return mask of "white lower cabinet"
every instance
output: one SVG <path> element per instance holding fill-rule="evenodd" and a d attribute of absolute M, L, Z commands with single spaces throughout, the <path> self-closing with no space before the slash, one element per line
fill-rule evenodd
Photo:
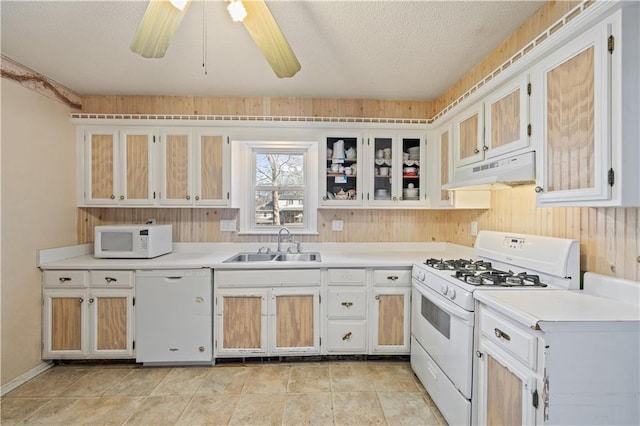
<path fill-rule="evenodd" d="M 375 353 L 409 354 L 410 350 L 411 269 L 373 270 L 372 300 L 370 322 L 370 352 Z"/>
<path fill-rule="evenodd" d="M 326 332 L 328 344 L 327 343 L 327 354 L 363 354 L 367 352 L 367 302 L 366 269 L 340 269 L 328 269 L 326 276 L 327 286 L 327 313 Z"/>
<path fill-rule="evenodd" d="M 216 325 L 214 353 L 216 357 L 243 357 L 281 355 L 311 355 L 320 353 L 320 270 L 275 270 L 215 271 L 215 301 L 214 308 Z"/>
<path fill-rule="evenodd" d="M 44 271 L 43 276 L 44 283 L 43 298 L 43 342 L 42 355 L 43 359 L 73 359 L 134 358 L 134 276 L 132 271 L 79 271 Z"/>

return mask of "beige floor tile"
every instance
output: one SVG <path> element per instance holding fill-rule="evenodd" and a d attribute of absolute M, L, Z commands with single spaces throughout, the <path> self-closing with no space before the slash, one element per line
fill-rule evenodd
<path fill-rule="evenodd" d="M 177 423 L 179 425 L 228 425 L 238 400 L 242 397 L 238 394 L 219 394 L 212 395 L 197 395 L 192 398 Z"/>
<path fill-rule="evenodd" d="M 334 420 L 336 425 L 352 425 L 356 426 L 367 425 L 386 425 L 384 414 L 378 398 L 376 392 L 333 392 Z"/>
<path fill-rule="evenodd" d="M 171 370 L 152 391 L 151 395 L 193 395 L 203 383 L 210 371 L 210 367 L 178 367 Z"/>
<path fill-rule="evenodd" d="M 48 402 L 50 398 L 2 398 L 0 402 L 0 424 L 6 424 L 10 422 L 19 422 L 23 420 L 28 416 Z"/>
<path fill-rule="evenodd" d="M 372 383 L 369 370 L 366 364 L 349 363 L 347 364 L 330 365 L 331 388 L 333 392 L 361 392 L 374 391 L 375 389 Z"/>
<path fill-rule="evenodd" d="M 334 425 L 331 393 L 326 393 L 288 394 L 283 415 L 283 425 L 299 426 L 300 425 Z"/>
<path fill-rule="evenodd" d="M 245 394 L 240 397 L 228 425 L 241 425 L 245 426 L 256 425 L 281 425 L 287 396 L 283 394 L 268 395 L 264 394 Z"/>
<path fill-rule="evenodd" d="M 168 374 L 172 370 L 169 368 L 141 368 L 132 370 L 121 380 L 106 391 L 104 396 L 145 396 L 150 395 L 155 388 Z"/>
<path fill-rule="evenodd" d="M 80 397 L 97 396 L 102 396 L 113 386 L 123 379 L 132 370 L 126 369 L 97 369 L 93 370 L 72 384 L 63 392 L 61 396 L 70 397 L 76 396 Z"/>
<path fill-rule="evenodd" d="M 249 374 L 250 368 L 244 367 L 228 366 L 219 366 L 211 369 L 196 393 L 200 395 L 203 394 L 229 393 L 233 393 L 237 394 L 241 393 Z"/>
<path fill-rule="evenodd" d="M 77 425 L 81 424 L 100 425 L 122 425 L 128 417 L 132 415 L 141 402 L 141 397 L 101 397 L 88 397 L 86 398 L 53 398 L 46 404 L 26 419 L 25 424 L 66 425 Z"/>
<path fill-rule="evenodd" d="M 244 394 L 248 393 L 273 394 L 286 393 L 289 379 L 289 375 L 291 367 L 286 366 L 266 365 L 249 367 L 249 372 L 244 386 L 242 392 Z"/>
<path fill-rule="evenodd" d="M 437 426 L 440 424 L 435 413 L 429 407 L 422 394 L 418 393 L 382 392 L 378 392 L 378 396 L 385 416 L 389 424 L 394 425 L 410 425 Z"/>
<path fill-rule="evenodd" d="M 331 392 L 331 384 L 329 368 L 330 367 L 317 365 L 315 366 L 302 365 L 291 367 L 288 385 L 288 392 L 295 393 L 306 393 Z"/>
<path fill-rule="evenodd" d="M 71 385 L 90 373 L 93 370 L 89 369 L 68 367 L 53 367 L 42 374 L 34 378 L 18 388 L 3 397 L 11 398 L 12 397 L 51 397 L 60 395 Z"/>
<path fill-rule="evenodd" d="M 369 371 L 367 375 L 372 382 L 372 385 L 376 391 L 385 392 L 418 392 L 418 388 L 414 380 L 414 374 L 407 366 L 393 363 L 368 363 L 367 367 Z"/>
<path fill-rule="evenodd" d="M 167 395 L 163 396 L 151 396 L 143 398 L 142 402 L 130 418 L 126 421 L 126 425 L 174 425 L 180 417 L 189 403 L 192 397 L 187 395 Z"/>

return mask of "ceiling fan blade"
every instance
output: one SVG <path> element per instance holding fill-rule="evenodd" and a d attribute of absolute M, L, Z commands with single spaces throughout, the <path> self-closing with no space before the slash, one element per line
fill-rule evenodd
<path fill-rule="evenodd" d="M 280 78 L 291 77 L 302 68 L 289 44 L 267 6 L 263 0 L 244 0 L 243 4 L 247 12 L 247 15 L 242 22 L 254 41 L 261 51 L 277 76 Z"/>
<path fill-rule="evenodd" d="M 190 0 L 183 1 L 182 4 L 174 0 L 173 2 L 166 0 L 150 0 L 149 4 L 142 19 L 130 48 L 134 52 L 146 58 L 163 58 L 176 31 L 189 6 Z M 173 4 L 180 4 L 179 7 Z"/>

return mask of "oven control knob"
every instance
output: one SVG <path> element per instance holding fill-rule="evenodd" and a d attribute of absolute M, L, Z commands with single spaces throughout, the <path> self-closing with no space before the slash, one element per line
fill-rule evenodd
<path fill-rule="evenodd" d="M 444 285 L 443 285 L 441 289 L 441 293 L 446 296 L 449 290 L 448 286 L 446 284 Z"/>
<path fill-rule="evenodd" d="M 456 293 L 454 288 L 451 288 L 448 294 L 448 297 L 451 299 L 449 300 L 454 300 L 456 296 Z"/>
<path fill-rule="evenodd" d="M 422 271 L 418 271 L 418 275 L 417 273 L 418 280 L 423 281 L 424 281 L 425 277 L 425 273 Z"/>

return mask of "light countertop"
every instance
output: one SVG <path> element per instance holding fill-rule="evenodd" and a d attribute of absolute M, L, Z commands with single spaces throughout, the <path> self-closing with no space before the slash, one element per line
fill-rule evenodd
<path fill-rule="evenodd" d="M 90 245 L 41 250 L 39 254 L 38 266 L 44 270 L 102 269 L 106 270 L 169 269 L 192 269 L 197 268 L 232 269 L 259 269 L 357 267 L 363 268 L 368 267 L 384 268 L 399 267 L 408 268 L 415 262 L 423 262 L 429 257 L 444 258 L 462 257 L 472 258 L 474 249 L 450 243 L 430 243 L 314 243 L 303 244 L 302 252 L 321 252 L 321 262 L 284 262 L 278 261 L 235 263 L 224 263 L 225 260 L 240 252 L 256 252 L 262 247 L 268 247 L 275 251 L 275 243 L 174 243 L 173 252 L 153 259 L 99 259 L 88 253 Z"/>

